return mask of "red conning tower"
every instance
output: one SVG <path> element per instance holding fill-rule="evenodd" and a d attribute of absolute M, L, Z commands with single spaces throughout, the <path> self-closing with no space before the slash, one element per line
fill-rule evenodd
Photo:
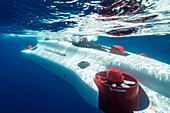
<path fill-rule="evenodd" d="M 137 111 L 139 108 L 139 90 L 138 81 L 133 77 L 129 75 L 122 73 L 117 69 L 111 69 L 108 71 L 104 71 L 100 72 L 95 75 L 95 84 L 96 82 L 98 89 L 99 87 L 99 108 L 106 113 L 132 113 L 133 111 Z"/>

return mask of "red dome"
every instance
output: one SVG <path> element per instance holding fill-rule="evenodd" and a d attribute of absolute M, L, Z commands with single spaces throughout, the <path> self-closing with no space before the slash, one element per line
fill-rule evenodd
<path fill-rule="evenodd" d="M 122 73 L 121 74 L 120 70 L 114 68 L 110 68 L 112 69 L 109 69 L 106 75 L 106 77 L 109 81 L 116 82 L 123 82 L 124 80 Z"/>
<path fill-rule="evenodd" d="M 148 56 L 144 53 L 140 53 L 139 55 L 147 57 Z"/>
<path fill-rule="evenodd" d="M 32 45 L 28 45 L 27 48 L 30 49 L 34 46 Z"/>
<path fill-rule="evenodd" d="M 125 52 L 123 47 L 119 45 L 113 45 L 112 48 L 111 52 L 119 54 L 125 54 Z"/>

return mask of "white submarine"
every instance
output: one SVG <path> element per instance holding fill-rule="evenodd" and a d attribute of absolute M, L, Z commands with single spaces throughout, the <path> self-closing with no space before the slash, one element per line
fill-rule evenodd
<path fill-rule="evenodd" d="M 169 87 L 170 89 L 170 65 L 160 62 L 154 59 L 124 51 L 123 47 L 116 45 L 112 46 L 112 49 L 99 45 L 92 45 L 86 46 L 73 42 L 53 40 L 39 40 L 38 44 L 35 46 L 30 45 L 26 48 L 21 51 L 22 57 L 25 59 L 35 63 L 44 68 L 69 84 L 75 89 L 86 102 L 94 107 L 99 108 L 103 111 L 107 113 L 119 112 L 120 113 L 131 113 L 135 111 L 139 111 L 138 112 L 146 110 L 151 104 L 147 95 L 140 85 L 138 83 L 138 79 L 140 83 L 144 84 L 151 89 L 160 93 L 170 98 Z"/>

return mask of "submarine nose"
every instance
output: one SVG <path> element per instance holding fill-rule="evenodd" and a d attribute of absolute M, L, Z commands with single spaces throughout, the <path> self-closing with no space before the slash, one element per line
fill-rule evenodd
<path fill-rule="evenodd" d="M 31 49 L 23 49 L 21 52 L 21 57 L 27 60 L 33 61 L 31 60 L 33 60 L 32 57 L 33 52 L 32 54 Z"/>

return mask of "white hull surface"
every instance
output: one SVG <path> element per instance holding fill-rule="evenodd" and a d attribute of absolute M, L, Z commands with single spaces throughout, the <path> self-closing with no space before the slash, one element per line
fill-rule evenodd
<path fill-rule="evenodd" d="M 121 72 L 129 74 L 133 76 L 141 83 L 145 85 L 147 90 L 151 89 L 160 93 L 164 95 L 164 98 L 170 97 L 170 91 L 169 93 L 170 83 L 170 65 L 163 63 L 153 59 L 127 52 L 129 55 L 125 56 L 112 53 L 98 50 L 90 48 L 85 48 L 73 46 L 71 42 L 61 41 L 48 40 L 46 41 L 39 41 L 37 46 L 31 49 L 23 50 L 21 53 L 24 58 L 33 62 L 44 68 L 72 86 L 73 86 L 80 95 L 86 102 L 95 107 L 98 107 L 99 99 L 99 90 L 94 81 L 95 74 L 101 71 L 108 70 L 111 68 L 118 68 Z M 88 62 L 90 65 L 83 69 L 78 66 L 78 64 L 83 61 Z"/>

